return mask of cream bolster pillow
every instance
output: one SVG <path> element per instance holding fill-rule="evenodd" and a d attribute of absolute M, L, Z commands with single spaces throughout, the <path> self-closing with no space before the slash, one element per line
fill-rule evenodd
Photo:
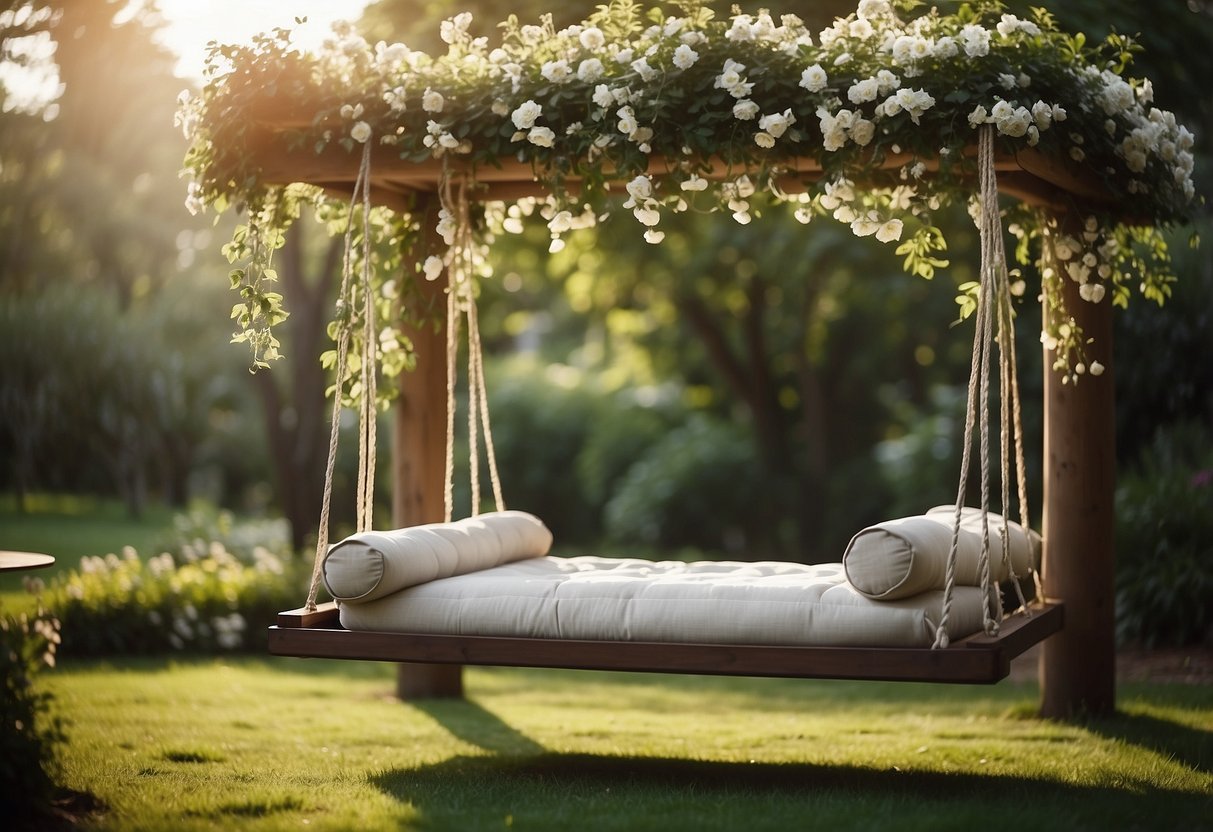
<path fill-rule="evenodd" d="M 347 603 L 372 601 L 405 588 L 442 578 L 478 571 L 514 561 L 547 555 L 552 542 L 552 534 L 539 519 L 529 513 L 503 510 L 449 523 L 437 523 L 384 532 L 369 531 L 353 535 L 332 546 L 323 561 L 323 582 L 333 599 Z"/>
<path fill-rule="evenodd" d="M 922 515 L 886 521 L 860 531 L 850 542 L 843 557 L 844 568 L 849 581 L 859 593 L 876 600 L 894 600 L 910 597 L 928 590 L 944 589 L 955 510 L 954 506 L 939 506 Z M 980 586 L 981 509 L 967 507 L 962 510 L 958 543 L 955 578 L 957 585 Z M 1011 521 L 1008 528 L 1009 554 L 1015 573 L 1023 577 L 1039 563 L 1041 539 L 1036 533 Z M 1002 552 L 1002 517 L 992 512 L 989 516 L 991 582 L 1009 579 Z"/>

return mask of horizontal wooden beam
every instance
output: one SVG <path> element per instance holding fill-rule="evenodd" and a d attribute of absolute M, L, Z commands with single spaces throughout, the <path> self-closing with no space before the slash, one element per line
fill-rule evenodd
<path fill-rule="evenodd" d="M 347 631 L 335 625 L 269 628 L 269 652 L 278 655 L 319 658 L 406 662 L 723 675 L 983 684 L 996 682 L 1008 675 L 1010 659 L 1061 626 L 1061 606 L 1037 604 L 1031 617 L 1014 616 L 1007 620 L 999 637 L 973 636 L 941 651 L 927 648 L 867 648 L 629 642 Z"/>
<path fill-rule="evenodd" d="M 376 144 L 372 149 L 372 198 L 379 204 L 407 211 L 412 193 L 437 193 L 446 169 L 477 184 L 472 196 L 479 199 L 512 201 L 526 197 L 543 197 L 549 192 L 536 165 L 513 158 L 500 159 L 496 164 L 476 164 L 456 155 L 414 162 L 401 159 L 395 147 Z M 1002 191 L 1024 202 L 1053 210 L 1063 210 L 1076 200 L 1090 204 L 1110 201 L 1105 188 L 1086 171 L 1046 156 L 1031 148 L 1012 154 L 1000 154 L 994 162 Z M 252 145 L 262 181 L 271 184 L 305 183 L 318 185 L 337 195 L 350 192 L 358 172 L 360 153 L 331 143 L 318 154 L 310 147 L 288 148 L 280 127 L 265 124 Z M 781 160 L 774 168 L 780 171 L 778 183 L 793 193 L 820 179 L 824 172 L 821 163 L 809 156 Z M 887 174 L 921 160 L 926 177 L 939 171 L 939 159 L 921 159 L 902 153 L 886 155 L 869 170 Z M 735 178 L 752 170 L 714 157 L 699 164 L 699 175 L 717 181 Z M 666 173 L 677 166 L 665 157 L 651 156 L 648 161 L 649 172 Z M 565 186 L 575 190 L 580 180 L 575 175 L 566 177 Z M 965 156 L 975 155 L 975 147 L 966 149 Z"/>

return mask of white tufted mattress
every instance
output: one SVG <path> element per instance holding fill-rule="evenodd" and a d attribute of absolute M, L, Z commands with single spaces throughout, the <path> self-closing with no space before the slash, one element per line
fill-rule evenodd
<path fill-rule="evenodd" d="M 777 562 L 685 562 L 591 557 L 537 557 L 421 583 L 372 600 L 341 604 L 340 621 L 346 629 L 441 634 L 667 642 L 873 647 L 930 647 L 944 597 L 941 591 L 927 591 L 904 600 L 876 601 L 860 595 L 847 581 L 841 564 L 807 565 Z M 948 629 L 953 640 L 979 631 L 982 621 L 982 591 L 979 587 L 956 586 Z"/>

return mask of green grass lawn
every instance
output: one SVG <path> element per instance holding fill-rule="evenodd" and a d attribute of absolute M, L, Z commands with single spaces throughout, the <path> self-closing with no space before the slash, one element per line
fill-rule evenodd
<path fill-rule="evenodd" d="M 249 657 L 224 661 L 76 663 L 43 676 L 71 738 L 63 753 L 63 785 L 94 794 L 109 808 L 84 823 L 86 829 L 531 830 L 686 830 L 1213 829 L 1213 687 L 1124 686 L 1118 717 L 1069 725 L 1036 720 L 1036 687 L 1008 682 L 992 688 L 659 676 L 477 668 L 467 672 L 468 700 L 404 704 L 394 699 L 392 666 Z"/>
<path fill-rule="evenodd" d="M 7 608 L 21 600 L 23 577 L 39 577 L 46 581 L 61 572 L 77 568 L 82 557 L 120 552 L 125 545 L 133 546 L 143 555 L 172 532 L 173 510 L 160 506 L 149 508 L 141 518 L 131 518 L 121 503 L 84 496 L 64 495 L 32 495 L 28 512 L 19 513 L 13 495 L 0 495 L 0 549 L 41 552 L 53 555 L 57 559 L 54 566 L 44 569 L 0 575 L 0 603 Z"/>

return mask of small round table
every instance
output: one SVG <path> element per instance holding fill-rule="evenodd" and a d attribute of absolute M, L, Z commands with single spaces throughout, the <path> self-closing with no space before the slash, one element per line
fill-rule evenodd
<path fill-rule="evenodd" d="M 55 558 L 47 554 L 29 552 L 0 550 L 0 572 L 45 568 L 51 566 L 55 563 Z"/>

